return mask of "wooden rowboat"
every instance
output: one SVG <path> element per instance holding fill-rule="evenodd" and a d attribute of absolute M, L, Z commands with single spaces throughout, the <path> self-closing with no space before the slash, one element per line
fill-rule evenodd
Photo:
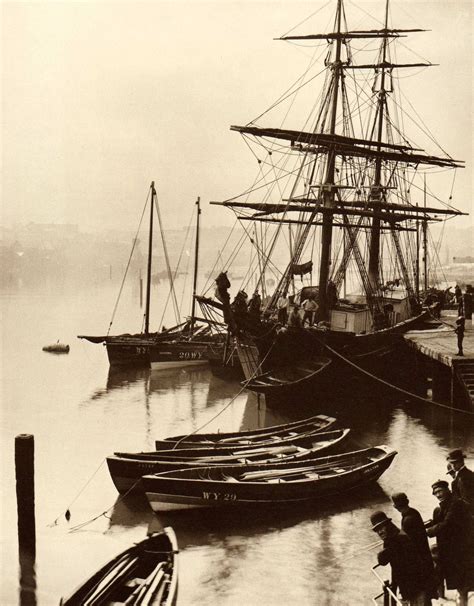
<path fill-rule="evenodd" d="M 397 453 L 384 445 L 347 453 L 316 458 L 311 460 L 260 466 L 219 466 L 171 471 L 142 477 L 142 482 L 147 497 L 153 510 L 158 511 L 216 507 L 233 507 L 247 505 L 293 505 L 354 490 L 377 480 L 390 465 Z"/>
<path fill-rule="evenodd" d="M 115 486 L 120 493 L 144 492 L 140 480 L 142 476 L 161 472 L 200 466 L 207 466 L 231 464 L 254 465 L 272 464 L 276 462 L 303 460 L 317 456 L 340 444 L 349 434 L 350 429 L 341 429 L 329 432 L 319 432 L 310 437 L 300 441 L 299 444 L 276 445 L 268 447 L 238 449 L 224 453 L 214 450 L 211 455 L 203 456 L 192 449 L 160 451 L 156 453 L 156 459 L 139 457 L 134 454 L 120 453 L 107 457 L 109 471 Z"/>
<path fill-rule="evenodd" d="M 155 446 L 156 450 L 173 448 L 175 444 L 178 448 L 195 448 L 199 446 L 226 446 L 230 443 L 238 445 L 242 444 L 249 445 L 256 441 L 260 441 L 271 436 L 280 436 L 288 432 L 293 432 L 309 428 L 313 431 L 326 431 L 336 423 L 336 418 L 325 415 L 315 415 L 315 416 L 304 419 L 282 424 L 261 428 L 236 432 L 186 434 L 170 437 L 160 440 L 155 441 Z"/>
<path fill-rule="evenodd" d="M 295 396 L 302 392 L 306 392 L 317 382 L 324 371 L 331 363 L 331 359 L 324 357 L 319 357 L 316 359 L 282 367 L 261 374 L 245 382 L 245 387 L 252 391 L 270 396 L 280 397 Z"/>
<path fill-rule="evenodd" d="M 119 554 L 106 564 L 73 592 L 68 598 L 61 599 L 60 606 L 109 606 L 113 604 L 118 606 L 123 604 L 129 606 L 175 606 L 177 598 L 178 572 L 178 549 L 176 537 L 172 528 L 168 527 L 162 532 L 153 534 L 148 538 L 136 544 Z"/>

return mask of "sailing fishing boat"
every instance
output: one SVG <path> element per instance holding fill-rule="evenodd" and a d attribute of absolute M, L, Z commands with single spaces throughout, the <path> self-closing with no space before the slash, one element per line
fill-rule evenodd
<path fill-rule="evenodd" d="M 124 367 L 142 366 L 154 368 L 171 368 L 204 364 L 208 361 L 206 355 L 208 344 L 214 342 L 219 343 L 222 339 L 219 334 L 219 322 L 197 318 L 195 311 L 195 299 L 197 283 L 199 239 L 200 198 L 196 201 L 197 214 L 196 229 L 194 278 L 193 285 L 193 300 L 191 317 L 185 322 L 159 332 L 150 332 L 150 323 L 151 291 L 152 277 L 152 256 L 155 207 L 158 211 L 155 183 L 151 182 L 149 197 L 150 202 L 147 269 L 144 323 L 144 331 L 136 334 L 107 335 L 103 336 L 77 336 L 93 343 L 103 343 L 106 347 L 110 365 Z M 217 334 L 212 334 L 211 325 L 217 330 Z M 167 253 L 165 246 L 165 258 Z"/>
<path fill-rule="evenodd" d="M 315 56 L 305 74 L 267 111 L 245 126 L 230 126 L 242 136 L 258 162 L 259 176 L 253 186 L 226 201 L 211 202 L 231 209 L 240 220 L 258 254 L 258 282 L 263 302 L 259 315 L 249 313 L 243 285 L 231 305 L 229 289 L 231 285 L 224 271 L 216 278 L 218 301 L 202 300 L 200 304 L 222 308 L 230 330 L 239 343 L 239 355 L 251 389 L 269 393 L 292 381 L 301 388 L 334 370 L 340 379 L 352 366 L 375 369 L 378 361 L 389 360 L 404 331 L 421 327 L 430 312 L 421 306 L 419 249 L 420 231 L 430 222 L 464 214 L 439 197 L 431 196 L 444 204 L 434 207 L 419 203 L 421 189 L 415 181 L 429 169 L 457 169 L 465 165 L 442 151 L 430 154 L 411 142 L 403 126 L 397 75 L 400 71 L 433 66 L 428 62 L 398 62 L 395 47 L 399 39 L 424 30 L 389 27 L 389 0 L 385 3 L 384 23 L 379 29 L 355 30 L 348 27 L 343 0 L 335 0 L 335 17 L 332 32 L 281 36 L 280 41 L 313 45 L 324 65 L 320 74 L 313 75 Z M 296 109 L 298 97 L 317 81 L 321 73 L 324 77 L 319 95 L 301 129 L 261 126 L 261 118 L 288 102 Z M 268 273 L 279 278 L 274 293 L 264 292 Z M 289 256 L 283 266 L 279 247 L 283 238 L 289 243 Z M 322 372 L 311 372 L 305 367 L 320 360 Z M 302 305 L 313 312 L 306 316 L 310 326 L 304 325 Z M 369 51 L 376 56 L 367 62 L 363 56 Z M 316 281 L 312 281 L 316 264 L 320 266 Z M 291 114 L 284 107 L 284 120 Z"/>

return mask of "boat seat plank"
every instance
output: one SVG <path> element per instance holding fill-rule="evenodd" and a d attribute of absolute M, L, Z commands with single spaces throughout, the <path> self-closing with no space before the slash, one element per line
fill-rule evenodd
<path fill-rule="evenodd" d="M 134 578 L 130 579 L 124 584 L 128 587 L 133 588 L 134 588 L 144 583 L 145 581 L 145 579 L 137 577 Z"/>

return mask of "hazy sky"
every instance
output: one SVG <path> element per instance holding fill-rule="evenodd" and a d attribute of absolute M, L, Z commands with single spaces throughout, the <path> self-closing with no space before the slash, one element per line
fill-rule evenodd
<path fill-rule="evenodd" d="M 2 2 L 2 224 L 30 222 L 76 222 L 84 229 L 135 228 L 151 179 L 155 180 L 167 227 L 187 225 L 195 198 L 200 194 L 207 224 L 231 222 L 231 212 L 207 206 L 207 201 L 234 196 L 253 182 L 256 164 L 239 134 L 228 131 L 231 124 L 246 124 L 270 105 L 305 68 L 309 56 L 304 48 L 273 40 L 321 9 L 317 16 L 298 27 L 298 33 L 323 32 L 335 1 L 260 0 L 162 1 L 143 2 Z M 457 174 L 453 204 L 467 213 L 472 210 L 472 2 L 460 0 L 392 0 L 392 12 L 398 27 L 422 27 L 431 30 L 403 42 L 416 48 L 412 60 L 426 59 L 441 64 L 404 81 L 413 105 L 446 151 L 456 158 L 466 160 L 467 168 Z M 383 15 L 385 0 L 345 2 L 352 28 L 376 28 Z M 469 225 L 464 218 L 458 225 Z"/>

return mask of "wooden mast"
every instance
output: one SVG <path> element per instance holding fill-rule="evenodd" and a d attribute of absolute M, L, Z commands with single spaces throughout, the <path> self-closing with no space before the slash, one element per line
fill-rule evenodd
<path fill-rule="evenodd" d="M 150 301 L 151 291 L 151 278 L 152 256 L 153 230 L 153 215 L 156 192 L 155 189 L 154 182 L 153 180 L 150 187 L 151 191 L 150 213 L 149 226 L 148 258 L 147 271 L 146 300 L 145 315 L 145 334 L 148 335 L 149 333 Z"/>
<path fill-rule="evenodd" d="M 422 222 L 423 238 L 423 256 L 424 278 L 424 291 L 426 292 L 428 289 L 428 281 L 429 283 L 428 274 L 428 254 L 427 231 L 427 221 L 426 215 Z M 424 178 L 424 206 L 426 209 L 426 175 Z"/>
<path fill-rule="evenodd" d="M 191 329 L 190 333 L 192 334 L 194 329 L 195 317 L 195 308 L 197 289 L 198 262 L 199 246 L 199 227 L 201 210 L 200 207 L 200 197 L 198 197 L 195 203 L 197 207 L 196 227 L 195 248 L 195 261 L 194 266 L 193 289 L 192 303 L 191 320 Z"/>
<path fill-rule="evenodd" d="M 369 252 L 369 259 L 368 272 L 370 285 L 373 291 L 377 293 L 377 286 L 379 279 L 380 251 L 380 219 L 374 216 L 372 223 Z M 377 148 L 380 152 L 383 134 L 384 114 L 386 106 L 386 94 L 385 83 L 386 71 L 382 66 L 381 73 L 380 89 L 378 95 L 378 108 L 377 112 L 378 116 Z M 382 197 L 381 190 L 381 176 L 382 162 L 381 158 L 376 158 L 374 181 L 371 197 L 372 201 L 376 201 L 380 202 Z M 382 65 L 386 64 L 387 46 L 387 37 L 384 37 L 382 45 Z M 388 30 L 388 16 L 389 0 L 386 0 L 385 15 L 385 25 L 384 29 Z"/>
<path fill-rule="evenodd" d="M 319 309 L 321 318 L 327 320 L 329 316 L 328 299 L 327 289 L 329 276 L 331 257 L 332 234 L 333 224 L 333 217 L 331 213 L 326 213 L 323 217 L 323 221 L 321 241 L 321 251 L 319 281 Z M 336 18 L 337 28 L 336 49 L 335 60 L 332 67 L 334 72 L 333 78 L 332 105 L 331 111 L 330 134 L 335 135 L 339 86 L 342 69 L 341 56 L 342 40 L 340 36 L 341 30 L 342 0 L 338 0 Z M 335 151 L 331 150 L 328 155 L 325 183 L 323 187 L 323 203 L 324 207 L 334 208 L 334 187 L 335 161 L 336 157 Z"/>

